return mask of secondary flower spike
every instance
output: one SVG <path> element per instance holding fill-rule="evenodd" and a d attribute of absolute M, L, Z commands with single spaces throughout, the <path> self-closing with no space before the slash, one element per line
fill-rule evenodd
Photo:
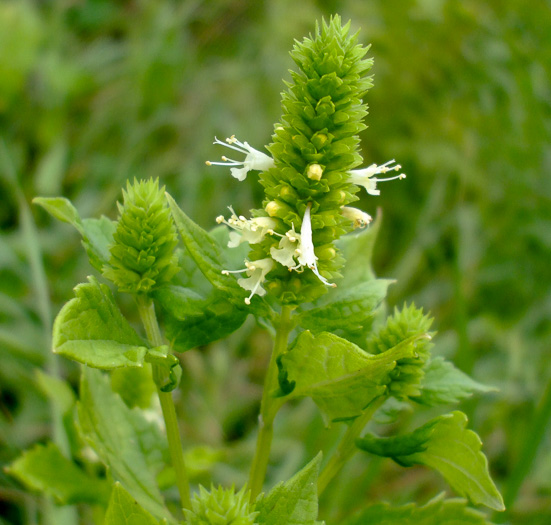
<path fill-rule="evenodd" d="M 374 175 L 387 173 L 389 171 L 398 171 L 401 169 L 401 165 L 391 165 L 396 161 L 393 159 L 382 165 L 373 164 L 366 168 L 356 170 L 352 170 L 348 172 L 350 176 L 350 182 L 359 186 L 363 186 L 370 195 L 379 196 L 381 191 L 376 189 L 376 183 L 381 182 L 407 178 L 404 173 L 388 178 L 375 178 Z"/>
<path fill-rule="evenodd" d="M 246 155 L 244 161 L 234 160 L 222 155 L 222 162 L 216 162 L 206 161 L 207 166 L 216 165 L 233 166 L 230 171 L 233 177 L 240 181 L 244 181 L 248 173 L 251 170 L 265 171 L 274 166 L 274 162 L 271 157 L 253 148 L 246 142 L 242 143 L 233 135 L 226 139 L 226 143 L 216 138 L 214 144 L 222 145 Z"/>

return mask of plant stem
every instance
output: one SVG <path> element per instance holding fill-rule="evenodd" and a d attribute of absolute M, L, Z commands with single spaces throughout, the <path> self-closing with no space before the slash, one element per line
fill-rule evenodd
<path fill-rule="evenodd" d="M 249 487 L 251 491 L 251 503 L 255 500 L 262 490 L 266 474 L 273 434 L 273 423 L 275 416 L 282 404 L 282 400 L 272 397 L 272 392 L 276 388 L 278 371 L 277 366 L 277 359 L 287 348 L 288 337 L 291 330 L 291 308 L 284 305 L 276 331 L 275 341 L 264 385 L 259 417 L 259 428 L 255 453 L 251 467 L 249 479 Z"/>
<path fill-rule="evenodd" d="M 180 497 L 181 504 L 183 508 L 187 509 L 191 508 L 190 490 L 189 481 L 184 459 L 180 433 L 174 404 L 171 393 L 161 391 L 159 386 L 162 382 L 164 371 L 159 365 L 152 364 L 153 378 L 156 385 L 165 424 L 171 459 L 176 475 L 176 482 Z M 154 346 L 159 346 L 163 345 L 163 341 L 157 320 L 154 305 L 151 299 L 138 295 L 137 300 L 139 313 L 149 341 Z"/>
<path fill-rule="evenodd" d="M 318 496 L 322 493 L 330 482 L 357 450 L 355 445 L 355 441 L 380 406 L 381 406 L 387 397 L 381 396 L 372 401 L 359 417 L 354 420 L 343 436 L 338 446 L 325 467 L 322 471 L 318 480 Z"/>

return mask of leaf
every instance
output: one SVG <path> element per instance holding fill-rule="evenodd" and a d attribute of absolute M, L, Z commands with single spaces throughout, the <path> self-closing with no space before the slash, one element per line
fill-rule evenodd
<path fill-rule="evenodd" d="M 254 521 L 260 525 L 315 525 L 318 513 L 317 481 L 322 457 L 320 452 L 315 458 L 300 471 L 287 481 L 277 485 L 265 496 L 261 495 L 257 501 L 255 509 L 259 514 Z"/>
<path fill-rule="evenodd" d="M 110 369 L 125 366 L 142 367 L 147 349 L 144 342 L 129 324 L 120 311 L 108 286 L 100 283 L 93 277 L 89 277 L 89 283 L 79 284 L 75 289 L 76 297 L 65 304 L 55 320 L 53 330 L 53 346 L 54 352 L 95 368 Z"/>
<path fill-rule="evenodd" d="M 441 357 L 436 357 L 427 364 L 424 369 L 425 374 L 420 387 L 420 394 L 416 396 L 411 396 L 411 399 L 418 403 L 429 406 L 435 406 L 445 404 L 454 404 L 464 399 L 469 397 L 476 392 L 491 392 L 497 390 L 493 387 L 484 385 L 474 380 L 458 369 L 450 362 Z"/>
<path fill-rule="evenodd" d="M 380 279 L 364 282 L 352 288 L 343 290 L 331 295 L 331 302 L 301 313 L 298 319 L 299 326 L 317 333 L 324 331 L 333 332 L 337 330 L 343 330 L 347 332 L 362 332 L 367 323 L 374 318 L 375 311 L 385 298 L 388 287 L 393 281 Z"/>
<path fill-rule="evenodd" d="M 163 503 L 161 494 L 156 484 L 152 466 L 159 464 L 159 445 L 153 442 L 153 438 L 162 441 L 158 431 L 153 428 L 155 424 L 145 420 L 141 412 L 129 409 L 119 397 L 111 391 L 108 380 L 101 372 L 88 368 L 83 368 L 80 390 L 80 401 L 78 407 L 79 422 L 82 433 L 87 442 L 109 468 L 113 477 L 121 483 L 139 505 L 159 519 L 166 518 L 172 522 L 172 518 Z"/>
<path fill-rule="evenodd" d="M 244 323 L 249 311 L 234 304 L 227 299 L 227 294 L 216 289 L 209 297 L 202 297 L 188 289 L 172 286 L 163 288 L 156 292 L 154 296 L 160 303 L 167 313 L 164 319 L 167 338 L 172 342 L 176 350 L 182 352 L 223 338 L 234 332 Z"/>
<path fill-rule="evenodd" d="M 375 221 L 371 223 L 369 227 L 359 232 L 343 236 L 335 244 L 341 249 L 346 260 L 350 262 L 342 269 L 343 279 L 339 284 L 339 288 L 352 288 L 358 284 L 375 278 L 371 265 L 372 256 L 377 237 L 382 223 L 382 213 L 379 207 Z"/>
<path fill-rule="evenodd" d="M 142 367 L 144 368 L 128 367 L 113 369 L 110 373 L 111 387 L 113 391 L 120 395 L 129 408 L 137 406 L 143 409 L 148 409 L 151 405 L 153 396 L 156 392 L 156 386 L 152 377 L 151 367 Z"/>
<path fill-rule="evenodd" d="M 468 497 L 473 503 L 483 505 L 498 511 L 504 510 L 503 500 L 489 475 L 487 459 L 481 451 L 482 444 L 478 435 L 473 431 L 466 429 L 467 418 L 464 413 L 457 411 L 433 419 L 410 434 L 388 438 L 378 438 L 371 433 L 357 440 L 356 445 L 363 450 L 381 456 L 390 457 L 403 466 L 421 464 L 439 471 L 447 481 L 460 495 Z"/>
<path fill-rule="evenodd" d="M 390 381 L 389 373 L 395 368 L 397 359 L 415 356 L 415 344 L 422 336 L 412 337 L 386 352 L 376 355 L 370 355 L 354 344 L 333 334 L 324 332 L 315 336 L 309 330 L 300 334 L 288 352 L 281 356 L 278 362 L 280 369 L 280 385 L 283 393 L 287 393 L 289 398 L 310 396 L 321 410 L 327 422 L 351 419 L 357 417 L 375 398 L 384 394 L 387 390 L 386 384 Z"/>
<path fill-rule="evenodd" d="M 25 452 L 8 467 L 8 472 L 32 489 L 42 492 L 53 497 L 61 504 L 88 503 L 105 505 L 109 497 L 110 487 L 106 481 L 91 477 L 76 465 L 73 461 L 63 456 L 55 444 L 50 442 L 45 445 L 40 444 Z"/>
<path fill-rule="evenodd" d="M 50 198 L 40 197 L 36 197 L 32 202 L 41 206 L 54 217 L 61 221 L 72 225 L 81 235 L 83 239 L 83 244 L 85 248 L 92 266 L 100 272 L 103 267 L 109 260 L 110 256 L 109 247 L 113 240 L 113 233 L 115 232 L 116 226 L 114 222 L 103 216 L 98 219 L 81 219 L 77 210 L 68 199 L 61 197 Z"/>
<path fill-rule="evenodd" d="M 158 521 L 154 519 L 152 515 L 140 506 L 122 486 L 120 483 L 116 483 L 113 488 L 105 516 L 104 525 L 158 525 Z"/>
<path fill-rule="evenodd" d="M 208 280 L 218 289 L 242 301 L 245 296 L 245 291 L 239 287 L 236 280 L 232 277 L 222 274 L 223 269 L 228 269 L 223 266 L 223 252 L 220 246 L 211 235 L 204 230 L 188 217 L 178 206 L 172 197 L 167 194 L 167 198 L 176 225 L 179 231 L 185 245 L 198 267 Z"/>
<path fill-rule="evenodd" d="M 82 233 L 82 225 L 79 213 L 69 199 L 62 197 L 49 198 L 45 197 L 35 197 L 32 202 L 41 206 L 42 207 L 55 218 L 63 222 L 73 225 L 78 231 Z"/>
<path fill-rule="evenodd" d="M 108 263 L 111 255 L 109 249 L 113 242 L 113 235 L 116 229 L 116 223 L 102 215 L 99 219 L 93 218 L 82 219 L 82 224 L 84 229 L 83 236 L 83 244 L 87 253 L 91 265 L 100 272 L 102 271 L 104 266 Z"/>
<path fill-rule="evenodd" d="M 444 494 L 440 494 L 420 508 L 413 502 L 402 506 L 391 506 L 387 503 L 374 504 L 345 522 L 340 525 L 364 525 L 368 524 L 387 525 L 492 525 L 480 511 L 467 507 L 467 500 L 457 498 L 444 500 Z"/>

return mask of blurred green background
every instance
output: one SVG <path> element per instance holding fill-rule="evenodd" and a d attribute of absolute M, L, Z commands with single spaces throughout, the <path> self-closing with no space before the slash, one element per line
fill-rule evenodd
<path fill-rule="evenodd" d="M 438 334 L 436 350 L 479 380 L 500 390 L 462 405 L 482 438 L 492 472 L 509 505 L 509 514 L 493 519 L 526 524 L 551 523 L 551 321 L 551 1 L 416 0 L 209 0 L 89 0 L 0 1 L 0 466 L 4 466 L 31 444 L 47 439 L 52 429 L 47 398 L 36 381 L 36 368 L 59 371 L 75 385 L 79 371 L 68 362 L 54 363 L 49 354 L 50 320 L 90 271 L 76 232 L 29 204 L 34 195 L 71 197 L 83 217 L 105 215 L 116 218 L 115 203 L 127 178 L 158 177 L 188 214 L 207 229 L 230 203 L 239 214 L 259 205 L 262 191 L 252 174 L 245 183 L 237 183 L 225 168 L 204 166 L 222 153 L 211 142 L 232 134 L 258 148 L 267 143 L 280 113 L 280 93 L 292 62 L 288 53 L 294 42 L 313 30 L 315 20 L 337 12 L 361 31 L 360 42 L 372 44 L 374 86 L 366 97 L 371 110 L 362 139 L 366 165 L 396 158 L 408 176 L 406 180 L 382 186 L 382 197 L 362 196 L 361 207 L 372 214 L 383 207 L 383 223 L 375 256 L 375 269 L 379 276 L 397 278 L 389 299 L 390 307 L 412 300 L 432 312 Z M 190 442 L 206 442 L 215 449 L 232 450 L 232 457 L 248 454 L 268 339 L 260 330 L 248 324 L 230 340 L 184 356 L 188 380 L 182 389 L 192 391 L 183 416 Z M 359 457 L 331 489 L 332 502 L 321 505 L 329 524 L 367 500 L 383 498 L 400 504 L 412 496 L 423 502 L 446 487 L 424 470 L 400 470 L 385 462 L 366 463 Z M 319 418 L 306 402 L 279 417 L 280 450 L 274 449 L 275 477 L 291 474 L 325 438 Z M 35 523 L 41 520 L 41 503 L 0 470 L 0 523 Z M 232 469 L 217 474 L 219 480 L 231 480 Z M 300 433 L 297 421 L 312 422 Z"/>

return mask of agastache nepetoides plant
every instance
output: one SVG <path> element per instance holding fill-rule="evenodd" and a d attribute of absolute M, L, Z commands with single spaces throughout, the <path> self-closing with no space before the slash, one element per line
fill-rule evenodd
<path fill-rule="evenodd" d="M 489 523 L 483 513 L 468 506 L 468 501 L 500 512 L 504 501 L 492 481 L 478 435 L 466 428 L 468 418 L 458 410 L 433 417 L 435 411 L 489 388 L 470 379 L 442 357 L 432 355 L 432 319 L 412 303 L 385 315 L 384 301 L 390 280 L 376 279 L 369 264 L 380 222 L 351 205 L 364 188 L 371 197 L 379 195 L 378 182 L 405 178 L 395 160 L 363 167 L 359 144 L 368 108 L 362 99 L 372 84 L 368 73 L 373 63 L 350 30 L 336 15 L 317 26 L 313 35 L 296 44 L 291 55 L 297 66 L 283 96 L 283 114 L 264 153 L 232 136 L 214 145 L 228 149 L 221 162 L 206 162 L 226 176 L 220 165 L 227 166 L 234 178 L 256 177 L 266 193 L 261 207 L 241 216 L 231 206 L 216 218 L 218 226 L 208 233 L 192 221 L 156 180 L 128 182 L 117 219 L 81 219 L 73 205 L 65 198 L 36 198 L 36 202 L 62 221 L 70 223 L 79 231 L 93 267 L 101 274 L 75 287 L 75 297 L 60 310 L 53 329 L 53 352 L 83 364 L 78 401 L 64 403 L 68 435 L 79 437 L 63 450 L 53 443 L 41 444 L 26 452 L 8 468 L 10 473 L 31 488 L 42 491 L 64 505 L 88 502 L 106 525 L 125 523 L 167 523 L 255 525 L 319 524 L 318 498 L 326 498 L 325 508 L 331 509 L 331 493 L 326 489 L 356 452 L 390 458 L 402 466 L 423 465 L 438 471 L 461 498 L 446 498 L 442 493 L 420 507 L 416 502 L 401 506 L 367 500 L 353 509 L 332 509 L 340 524 L 403 523 Z M 189 468 L 190 447 L 202 447 L 181 431 L 172 395 L 183 375 L 178 354 L 223 338 L 240 328 L 249 315 L 273 334 L 274 342 L 265 377 L 247 484 L 236 479 L 233 486 L 218 486 L 214 477 L 209 489 L 199 485 L 195 471 Z M 286 402 L 305 397 L 313 399 L 328 427 L 345 426 L 337 445 L 303 461 L 302 468 L 288 480 L 277 480 L 268 465 L 277 413 Z M 132 296 L 142 327 L 137 329 L 118 306 L 121 293 Z M 405 406 L 427 421 L 407 432 L 398 423 Z M 394 419 L 394 434 L 374 435 L 377 421 Z M 431 407 L 431 420 L 422 409 Z"/>

